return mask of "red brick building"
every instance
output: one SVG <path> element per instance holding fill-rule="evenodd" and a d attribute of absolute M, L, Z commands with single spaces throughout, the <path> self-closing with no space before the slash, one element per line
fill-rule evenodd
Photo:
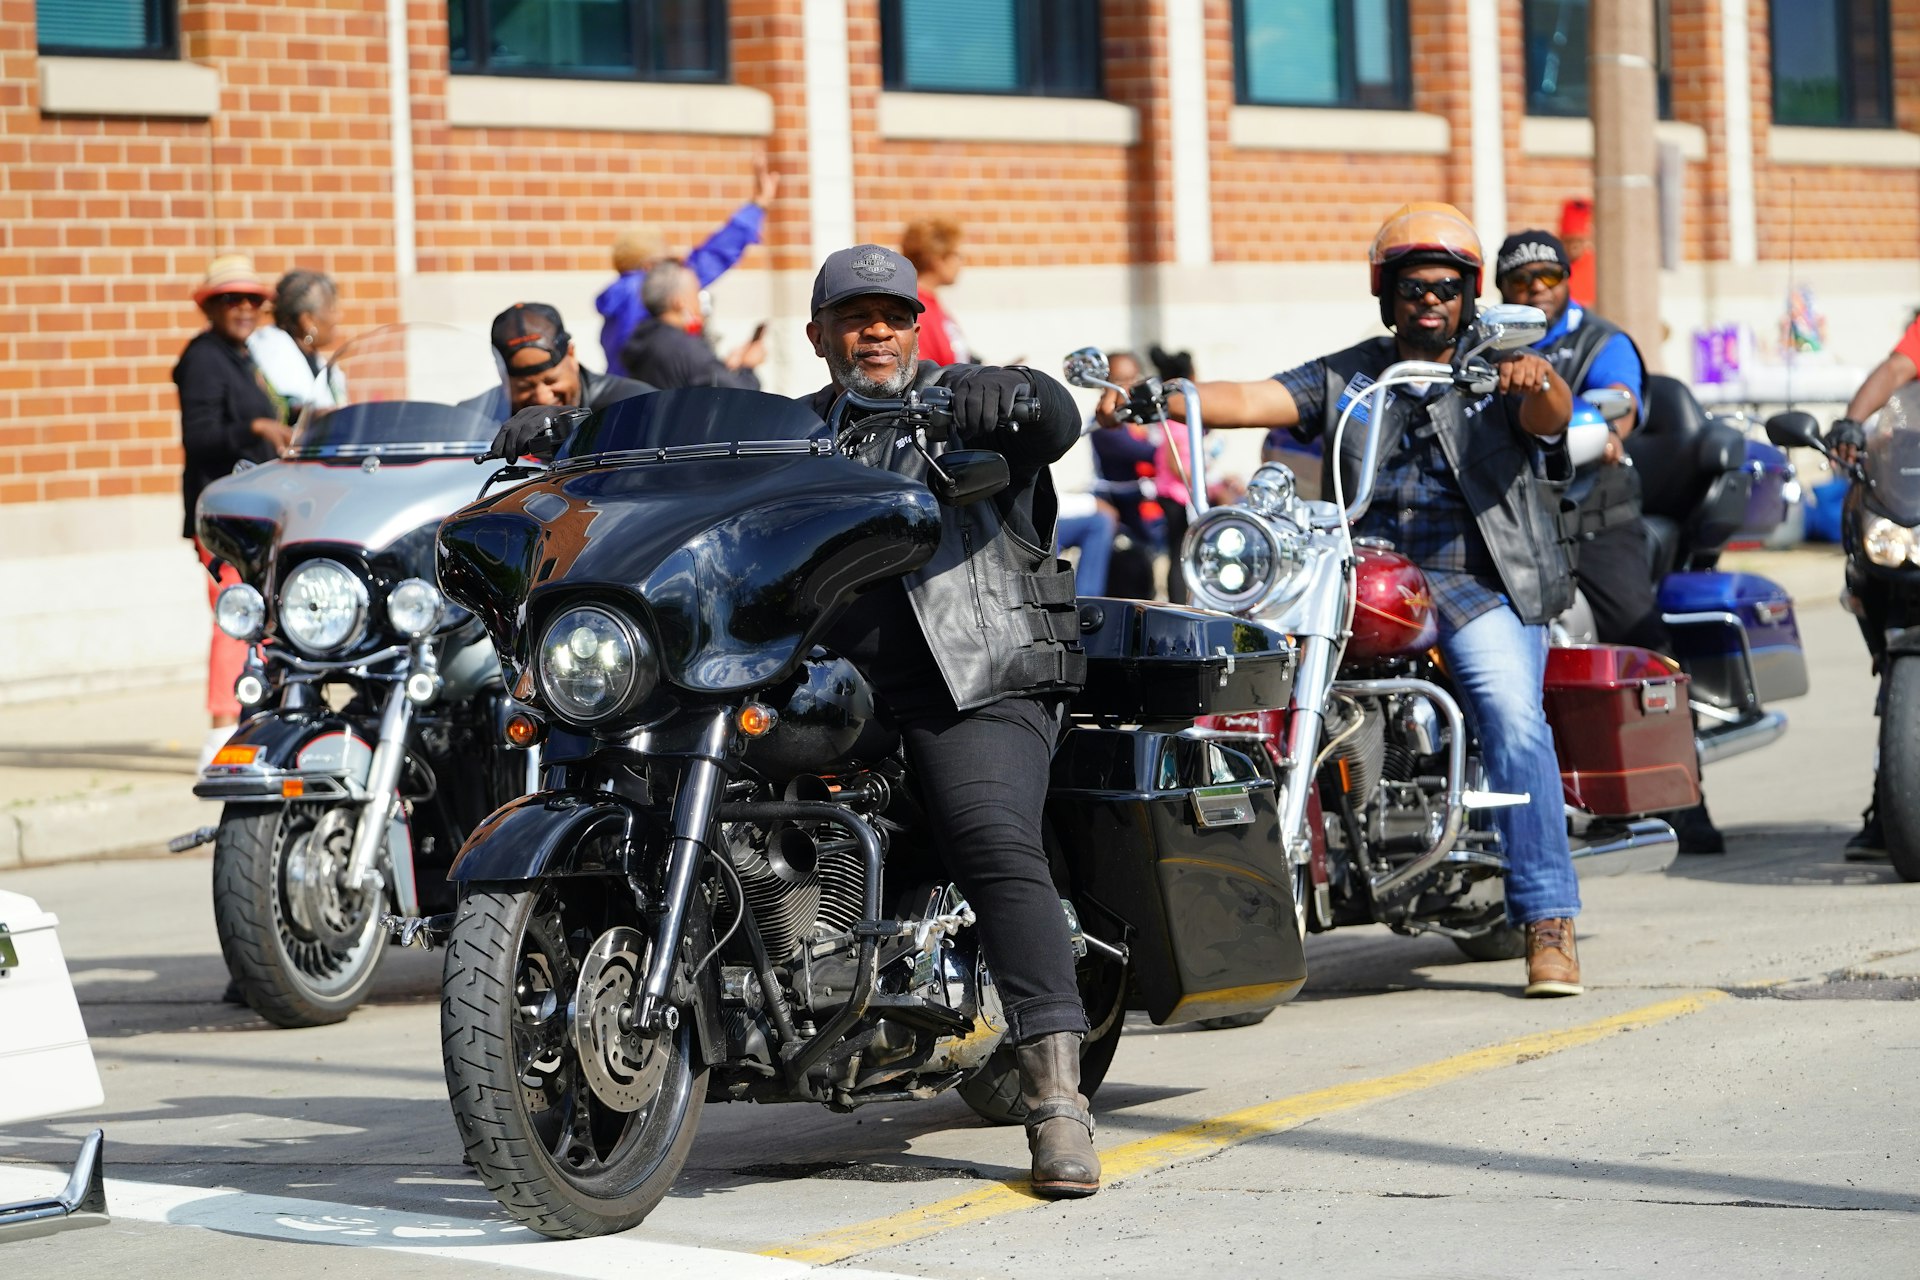
<path fill-rule="evenodd" d="M 1068 346 L 1161 341 L 1194 350 L 1206 374 L 1254 377 L 1376 329 L 1360 260 L 1380 216 L 1407 199 L 1446 198 L 1471 213 L 1489 241 L 1517 226 L 1556 224 L 1563 199 L 1592 192 L 1581 0 L 577 0 L 0 0 L 0 648 L 10 658 L 0 700 L 51 693 L 78 680 L 167 678 L 198 663 L 206 615 L 178 528 L 178 428 L 170 365 L 201 322 L 187 296 L 214 253 L 247 252 L 268 276 L 297 264 L 330 272 L 342 285 L 348 332 L 409 317 L 482 327 L 506 303 L 536 297 L 559 305 L 597 365 L 592 297 L 609 278 L 608 246 L 622 228 L 649 223 L 690 247 L 749 197 L 752 161 L 764 154 L 784 177 L 764 241 L 716 290 L 722 341 L 772 320 L 771 387 L 797 393 L 819 380 L 801 333 L 812 263 L 855 240 L 894 241 L 911 215 L 948 212 L 966 224 L 967 274 L 948 299 L 982 353 L 1050 366 Z M 1812 286 L 1842 363 L 1872 364 L 1920 301 L 1920 0 L 1641 0 L 1656 6 L 1675 239 L 1664 280 L 1668 367 L 1685 372 L 1695 326 L 1739 320 L 1771 335 L 1793 282 Z M 73 627 L 107 617 L 145 619 L 138 629 Z"/>

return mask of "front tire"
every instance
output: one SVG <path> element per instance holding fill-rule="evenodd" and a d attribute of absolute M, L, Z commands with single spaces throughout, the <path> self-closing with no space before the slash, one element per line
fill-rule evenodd
<path fill-rule="evenodd" d="M 353 831 L 350 811 L 311 805 L 229 806 L 223 812 L 216 837 L 213 864 L 213 900 L 216 929 L 226 965 L 247 1004 L 272 1024 L 290 1029 L 342 1022 L 365 999 L 386 947 L 379 921 L 385 906 L 383 893 L 348 895 L 340 891 L 338 873 L 343 870 Z"/>
<path fill-rule="evenodd" d="M 1880 729 L 1880 758 L 1876 797 L 1888 854 L 1895 870 L 1904 882 L 1920 881 L 1920 656 L 1893 657 Z"/>
<path fill-rule="evenodd" d="M 1091 1027 L 1081 1046 L 1080 1091 L 1090 1102 L 1102 1084 L 1117 1051 L 1125 1021 L 1127 977 L 1125 966 L 1092 956 L 1079 958 L 1076 967 L 1080 995 Z M 970 1108 L 984 1119 L 999 1125 L 1022 1124 L 1028 1109 L 1021 1097 L 1019 1075 L 1013 1044 L 1010 1039 L 999 1045 L 980 1070 L 955 1089 Z"/>
<path fill-rule="evenodd" d="M 441 1016 L 444 1064 L 453 1115 L 471 1165 L 502 1205 L 521 1223 L 550 1238 L 577 1239 L 616 1233 L 637 1225 L 670 1189 L 687 1158 L 699 1121 L 707 1071 L 694 1068 L 690 1050 L 691 1015 L 650 1047 L 666 1056 L 649 1099 L 631 1113 L 612 1109 L 593 1092 L 577 1050 L 573 1023 L 580 966 L 596 936 L 611 925 L 635 923 L 608 917 L 626 889 L 585 878 L 521 885 L 476 886 L 461 902 L 446 955 Z"/>
<path fill-rule="evenodd" d="M 1453 938 L 1456 947 L 1469 958 L 1482 962 L 1509 961 L 1524 958 L 1526 954 L 1526 940 L 1524 930 L 1503 923 L 1486 932 L 1465 938 Z"/>

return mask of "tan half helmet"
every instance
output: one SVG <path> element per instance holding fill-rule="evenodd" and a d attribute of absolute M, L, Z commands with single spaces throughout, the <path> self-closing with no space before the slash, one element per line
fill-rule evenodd
<path fill-rule="evenodd" d="M 1484 260 L 1480 240 L 1469 219 L 1450 203 L 1427 201 L 1406 204 L 1385 219 L 1375 236 L 1369 250 L 1371 292 L 1379 301 L 1383 323 L 1392 328 L 1391 284 L 1402 268 L 1435 264 L 1457 267 L 1471 287 L 1463 294 L 1462 325 L 1472 321 L 1476 300 L 1483 286 Z"/>

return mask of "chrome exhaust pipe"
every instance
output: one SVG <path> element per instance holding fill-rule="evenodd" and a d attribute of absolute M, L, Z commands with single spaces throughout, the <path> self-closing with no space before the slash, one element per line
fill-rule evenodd
<path fill-rule="evenodd" d="M 1573 841 L 1571 852 L 1577 874 L 1584 878 L 1666 870 L 1678 856 L 1678 839 L 1672 827 L 1665 820 L 1650 818 L 1630 821 L 1610 839 L 1588 844 L 1583 837 Z"/>
<path fill-rule="evenodd" d="M 1696 735 L 1696 744 L 1702 766 L 1767 746 L 1780 738 L 1787 728 L 1787 720 L 1783 712 L 1765 711 L 1757 719 L 1740 724 L 1716 726 Z"/>
<path fill-rule="evenodd" d="M 95 1128 L 85 1139 L 71 1175 L 64 1189 L 55 1197 L 0 1205 L 0 1242 L 34 1238 L 109 1222 L 102 1161 L 103 1131 Z"/>

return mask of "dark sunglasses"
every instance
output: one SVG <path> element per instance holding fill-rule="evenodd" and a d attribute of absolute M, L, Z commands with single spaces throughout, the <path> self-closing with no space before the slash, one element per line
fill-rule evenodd
<path fill-rule="evenodd" d="M 263 304 L 263 299 L 254 294 L 229 292 L 213 295 L 209 300 L 212 304 L 228 307 L 246 304 L 257 308 Z"/>
<path fill-rule="evenodd" d="M 1398 297 L 1409 302 L 1419 302 L 1430 294 L 1443 303 L 1453 301 L 1464 293 L 1464 281 L 1460 277 L 1435 280 L 1424 280 L 1402 277 L 1397 279 L 1395 287 Z"/>
<path fill-rule="evenodd" d="M 1528 271 L 1517 271 L 1509 274 L 1503 282 L 1524 288 L 1541 287 L 1548 289 L 1556 288 L 1568 278 L 1568 271 L 1555 265 Z"/>

